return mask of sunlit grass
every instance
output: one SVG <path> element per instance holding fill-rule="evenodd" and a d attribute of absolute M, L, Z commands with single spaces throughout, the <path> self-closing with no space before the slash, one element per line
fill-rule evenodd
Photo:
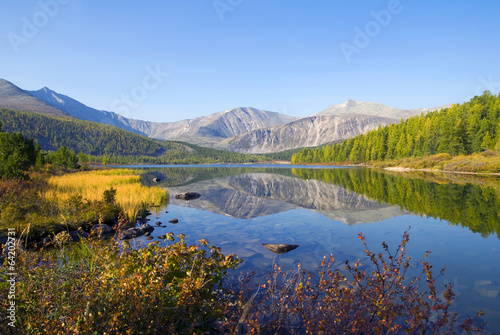
<path fill-rule="evenodd" d="M 145 205 L 161 205 L 166 203 L 167 198 L 167 194 L 166 190 L 156 187 L 146 187 L 141 185 L 141 178 L 135 171 L 123 169 L 113 169 L 107 170 L 89 171 L 50 177 L 48 183 L 48 189 L 43 196 L 49 199 L 55 199 L 61 207 L 74 195 L 81 195 L 84 200 L 91 201 L 103 200 L 104 191 L 113 188 L 117 190 L 116 195 L 116 202 L 125 212 L 124 214 L 131 218 L 135 218 L 136 212 Z"/>
<path fill-rule="evenodd" d="M 479 153 L 475 153 L 471 155 L 460 155 L 452 157 L 451 155 L 443 153 L 424 157 L 412 157 L 393 160 L 372 162 L 372 166 L 381 168 L 386 167 L 401 167 L 413 169 L 431 169 L 447 171 L 485 173 L 500 173 L 500 154 L 490 150 Z"/>

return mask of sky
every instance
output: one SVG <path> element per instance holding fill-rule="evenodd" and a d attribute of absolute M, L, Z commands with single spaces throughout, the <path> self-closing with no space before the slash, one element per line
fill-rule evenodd
<path fill-rule="evenodd" d="M 161 1 L 95 0 L 0 0 L 0 77 L 26 90 L 36 90 L 46 87 L 98 109 L 116 112 L 130 118 L 167 122 L 198 117 L 238 107 L 251 107 L 297 116 L 307 116 L 349 99 L 367 102 L 376 102 L 403 109 L 436 107 L 451 103 L 461 103 L 486 90 L 499 93 L 500 84 L 500 0 L 469 1 L 453 0 L 302 0 L 165 0 Z"/>

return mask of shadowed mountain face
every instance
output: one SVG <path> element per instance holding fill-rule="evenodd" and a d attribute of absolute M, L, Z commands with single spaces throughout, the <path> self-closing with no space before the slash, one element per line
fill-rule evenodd
<path fill-rule="evenodd" d="M 66 113 L 50 104 L 30 95 L 23 90 L 6 80 L 0 78 L 0 107 L 17 110 L 20 110 L 62 117 L 72 117 L 71 115 Z"/>
<path fill-rule="evenodd" d="M 169 192 L 172 196 L 170 202 L 171 204 L 200 209 L 241 219 L 249 219 L 283 212 L 293 209 L 304 208 L 321 214 L 333 220 L 341 221 L 349 225 L 365 222 L 376 222 L 392 217 L 404 214 L 399 208 L 388 205 L 382 205 L 363 196 L 346 190 L 340 186 L 329 184 L 315 180 L 307 180 L 270 173 L 246 173 L 233 176 L 204 181 L 180 187 L 169 187 Z M 186 201 L 174 199 L 173 195 L 187 191 L 194 191 L 202 195 L 199 199 L 192 201 Z"/>

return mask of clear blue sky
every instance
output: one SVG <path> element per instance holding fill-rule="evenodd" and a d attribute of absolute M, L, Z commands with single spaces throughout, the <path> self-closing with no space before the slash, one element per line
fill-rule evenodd
<path fill-rule="evenodd" d="M 54 0 L 25 1 L 0 0 L 0 76 L 25 89 L 36 90 L 46 86 L 95 108 L 119 112 L 129 117 L 157 121 L 173 121 L 201 116 L 240 106 L 248 106 L 299 116 L 309 115 L 349 99 L 380 103 L 406 109 L 438 106 L 454 102 L 461 102 L 488 88 L 498 94 L 500 83 L 500 0 L 469 1 L 395 0 L 316 0 L 186 0 L 140 1 Z M 161 72 L 155 77 L 150 75 L 151 70 Z"/>

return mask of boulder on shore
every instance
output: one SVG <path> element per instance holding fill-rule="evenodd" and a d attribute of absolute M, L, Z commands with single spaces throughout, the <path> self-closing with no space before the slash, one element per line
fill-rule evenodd
<path fill-rule="evenodd" d="M 144 235 L 145 233 L 146 232 L 142 229 L 138 227 L 134 227 L 136 228 L 132 228 L 122 231 L 119 236 L 119 239 L 124 240 L 126 240 L 139 237 Z"/>
<path fill-rule="evenodd" d="M 177 199 L 188 200 L 193 200 L 198 198 L 202 196 L 199 193 L 195 192 L 183 192 L 185 193 L 178 194 L 174 197 Z"/>
<path fill-rule="evenodd" d="M 86 232 L 82 230 L 77 230 L 73 231 L 70 231 L 69 234 L 73 242 L 77 242 L 83 239 L 89 238 L 89 234 Z"/>
<path fill-rule="evenodd" d="M 106 224 L 96 224 L 98 225 L 93 225 L 91 228 L 91 234 L 94 234 L 98 236 L 98 237 L 102 237 L 109 234 L 113 233 L 113 228 Z"/>

